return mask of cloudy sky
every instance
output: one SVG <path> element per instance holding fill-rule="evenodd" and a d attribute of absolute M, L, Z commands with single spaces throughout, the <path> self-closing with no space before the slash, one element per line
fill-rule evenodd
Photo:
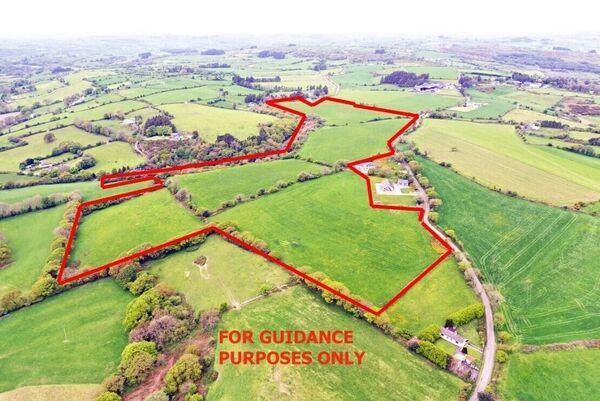
<path fill-rule="evenodd" d="M 338 33 L 342 34 L 361 33 L 417 35 L 432 34 L 480 35 L 571 34 L 600 31 L 600 2 L 589 0 L 571 0 L 567 1 L 511 0 L 492 1 L 458 0 L 437 1 L 425 0 L 360 1 L 352 0 L 167 0 L 4 0 L 0 8 L 3 17 L 0 23 L 0 37 L 80 36 L 99 35 L 198 35 L 250 33 L 255 34 L 275 34 L 285 32 L 295 34 L 318 33 Z"/>

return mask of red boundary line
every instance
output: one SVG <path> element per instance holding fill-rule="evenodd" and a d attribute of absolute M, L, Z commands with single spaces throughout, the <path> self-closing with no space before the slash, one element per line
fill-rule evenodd
<path fill-rule="evenodd" d="M 323 97 L 314 102 L 309 101 L 301 96 L 268 100 L 266 103 L 270 106 L 300 117 L 298 124 L 283 148 L 276 150 L 209 161 L 198 162 L 175 166 L 108 174 L 100 177 L 100 186 L 105 189 L 149 181 L 154 182 L 151 186 L 84 202 L 80 204 L 76 210 L 57 278 L 58 284 L 63 285 L 113 267 L 117 266 L 167 247 L 181 243 L 197 236 L 215 233 L 245 249 L 263 257 L 290 272 L 341 298 L 355 306 L 375 315 L 380 315 L 404 295 L 426 275 L 452 253 L 450 245 L 423 220 L 425 210 L 417 206 L 389 205 L 375 204 L 373 197 L 371 183 L 368 176 L 357 169 L 356 165 L 392 156 L 394 152 L 393 144 L 407 129 L 414 125 L 419 118 L 418 114 L 402 111 L 364 105 L 350 101 L 332 97 Z M 375 209 L 385 209 L 417 212 L 419 223 L 447 250 L 432 263 L 407 284 L 391 299 L 380 308 L 376 309 L 348 296 L 273 256 L 215 226 L 209 226 L 144 250 L 72 276 L 64 277 L 66 267 L 78 226 L 84 210 L 87 207 L 155 191 L 164 187 L 164 181 L 155 175 L 222 164 L 244 160 L 249 160 L 284 154 L 290 151 L 294 142 L 307 118 L 305 113 L 292 109 L 281 104 L 292 101 L 299 101 L 310 107 L 316 106 L 326 101 L 349 105 L 355 108 L 407 117 L 410 120 L 387 141 L 388 151 L 348 163 L 348 167 L 366 181 L 369 206 Z"/>

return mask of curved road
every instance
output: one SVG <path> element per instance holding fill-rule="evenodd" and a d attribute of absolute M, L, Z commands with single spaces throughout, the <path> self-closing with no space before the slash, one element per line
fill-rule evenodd
<path fill-rule="evenodd" d="M 496 345 L 493 317 L 493 313 L 489 298 L 482 284 L 473 269 L 469 269 L 468 272 L 475 286 L 475 290 L 484 305 L 485 315 L 486 339 L 485 345 L 483 353 L 482 364 L 473 393 L 468 401 L 477 401 L 479 392 L 483 392 L 490 383 L 493 371 L 495 361 Z M 429 221 L 429 215 L 430 209 L 428 196 L 416 178 L 408 163 L 402 162 L 403 166 L 409 174 L 413 181 L 424 202 L 423 206 L 425 210 L 423 220 L 427 225 L 450 244 L 454 253 L 460 255 L 463 259 L 467 260 L 466 256 L 462 250 L 443 232 Z"/>

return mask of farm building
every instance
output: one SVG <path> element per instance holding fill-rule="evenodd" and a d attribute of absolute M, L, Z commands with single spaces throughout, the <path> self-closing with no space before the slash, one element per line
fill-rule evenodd
<path fill-rule="evenodd" d="M 408 180 L 401 179 L 394 183 L 390 182 L 389 180 L 385 180 L 380 183 L 376 183 L 376 193 L 382 195 L 402 195 L 402 190 L 408 188 L 409 184 Z"/>
<path fill-rule="evenodd" d="M 364 174 L 368 174 L 369 170 L 372 169 L 376 168 L 376 164 L 375 164 L 371 162 L 367 162 L 355 166 L 358 170 Z"/>
<path fill-rule="evenodd" d="M 456 332 L 456 329 L 452 328 L 442 327 L 440 330 L 440 334 L 441 338 L 461 348 L 465 347 L 469 340 L 461 336 Z"/>

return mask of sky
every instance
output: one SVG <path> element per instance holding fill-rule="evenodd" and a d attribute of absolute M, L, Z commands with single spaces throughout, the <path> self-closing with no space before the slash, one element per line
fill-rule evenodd
<path fill-rule="evenodd" d="M 4 0 L 0 8 L 3 17 L 0 26 L 0 38 L 21 37 L 63 37 L 143 35 L 189 35 L 198 36 L 228 34 L 368 34 L 417 36 L 435 34 L 477 36 L 508 36 L 558 34 L 572 34 L 600 31 L 600 2 L 589 0 L 558 1 L 554 0 L 502 0 L 498 1 L 450 0 L 444 1 L 420 0 L 416 1 L 398 0 L 386 1 L 324 0 L 74 0 Z"/>

